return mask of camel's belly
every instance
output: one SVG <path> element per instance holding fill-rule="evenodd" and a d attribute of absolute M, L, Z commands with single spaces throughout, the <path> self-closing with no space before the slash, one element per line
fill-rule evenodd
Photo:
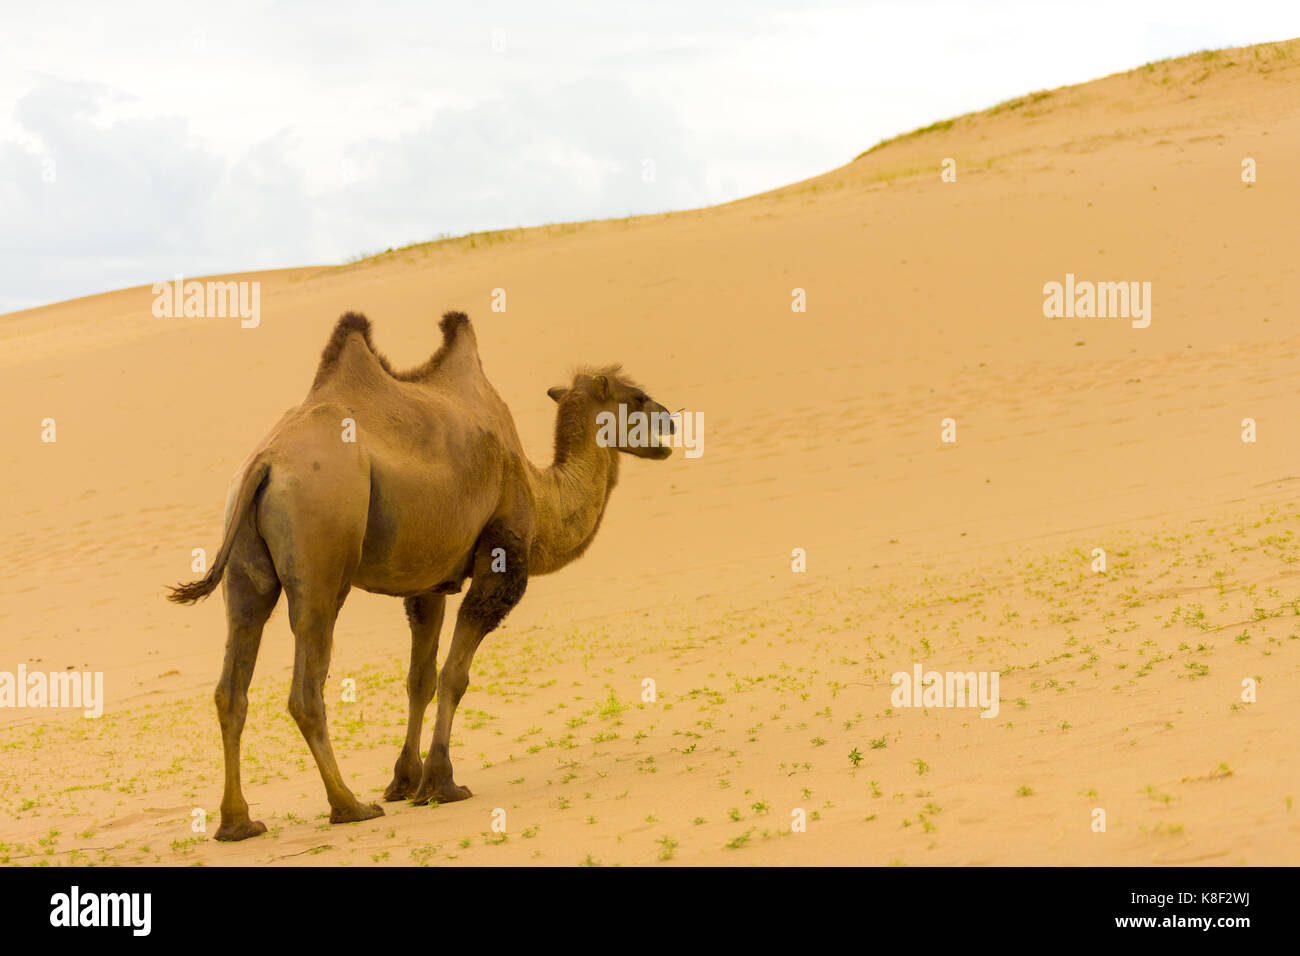
<path fill-rule="evenodd" d="M 470 568 L 479 536 L 497 508 L 501 497 L 499 450 L 479 440 L 452 442 L 450 435 L 440 435 L 442 446 L 424 449 L 425 458 L 417 459 L 377 446 L 370 455 L 371 476 L 369 506 L 360 563 L 353 577 L 353 586 L 379 593 L 407 595 L 458 587 Z"/>
<path fill-rule="evenodd" d="M 351 581 L 352 586 L 374 593 L 397 596 L 408 596 L 436 591 L 447 593 L 457 593 L 471 566 L 472 556 L 472 551 L 454 560 L 430 560 L 413 557 L 406 560 L 390 558 L 384 561 L 367 561 L 364 555 Z"/>
<path fill-rule="evenodd" d="M 352 580 L 353 586 L 382 594 L 411 595 L 440 589 L 455 591 L 469 572 L 478 538 L 494 510 L 487 502 L 476 504 L 465 496 L 441 496 L 406 492 L 404 508 L 392 507 L 393 496 L 381 488 L 372 500 L 360 561 Z M 411 500 L 420 502 L 415 508 L 408 505 Z"/>

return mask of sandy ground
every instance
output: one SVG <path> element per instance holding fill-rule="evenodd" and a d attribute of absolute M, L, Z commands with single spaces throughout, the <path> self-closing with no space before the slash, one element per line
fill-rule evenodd
<path fill-rule="evenodd" d="M 1300 42 L 1199 55 L 1024 99 L 891 142 L 824 176 L 720 208 L 482 235 L 399 250 L 358 264 L 238 276 L 263 282 L 261 326 L 243 330 L 236 319 L 154 319 L 148 286 L 0 317 L 0 486 L 4 501 L 0 596 L 0 670 L 102 670 L 107 703 L 97 721 L 64 710 L 0 709 L 0 862 L 126 864 L 1294 864 L 1299 862 L 1300 482 L 1295 376 L 1300 339 L 1294 313 Z M 476 796 L 437 808 L 388 803 L 385 818 L 333 828 L 315 765 L 285 706 L 293 643 L 281 609 L 267 626 L 244 741 L 246 795 L 271 833 L 236 845 L 213 842 L 221 784 L 220 738 L 211 699 L 225 640 L 220 596 L 190 609 L 165 603 L 163 585 L 191 578 L 191 549 L 218 547 L 226 482 L 256 442 L 304 394 L 334 319 L 351 308 L 370 315 L 378 344 L 398 366 L 421 362 L 437 345 L 436 315 L 456 307 L 471 314 L 487 372 L 511 407 L 533 460 L 549 459 L 553 406 L 545 394 L 575 363 L 620 360 L 664 404 L 704 413 L 704 455 L 628 463 L 594 548 L 572 568 L 531 583 L 524 601 L 480 650 L 452 739 L 458 777 Z M 354 591 L 339 619 L 328 699 L 334 748 L 352 788 L 370 801 L 386 786 L 404 729 L 407 632 L 400 601 Z M 1079 279 L 1152 282 L 1152 321 L 1043 317 L 1044 282 Z M 892 706 L 890 674 L 925 670 L 999 672 L 999 711 Z M 1257 161 L 1258 183 L 1242 183 L 1245 157 Z M 357 681 L 357 702 L 340 701 L 343 679 Z M 44 418 L 56 419 L 57 442 L 40 441 Z M 957 442 L 940 441 L 943 419 L 956 421 Z M 1257 442 L 1242 441 L 1242 419 L 1257 422 Z M 806 291 L 807 312 L 791 311 L 793 289 Z M 943 159 L 956 160 L 956 182 L 941 181 Z M 508 293 L 505 313 L 489 308 L 496 288 Z M 1106 572 L 1093 571 L 1093 548 L 1107 550 Z"/>

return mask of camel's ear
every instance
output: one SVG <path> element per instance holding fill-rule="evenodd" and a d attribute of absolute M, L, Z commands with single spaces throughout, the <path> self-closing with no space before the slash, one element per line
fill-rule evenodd
<path fill-rule="evenodd" d="M 556 386 L 551 388 L 546 392 L 557 404 L 562 400 L 568 389 L 562 386 Z"/>
<path fill-rule="evenodd" d="M 592 380 L 593 393 L 598 401 L 603 401 L 609 398 L 609 384 L 606 375 L 595 375 Z"/>

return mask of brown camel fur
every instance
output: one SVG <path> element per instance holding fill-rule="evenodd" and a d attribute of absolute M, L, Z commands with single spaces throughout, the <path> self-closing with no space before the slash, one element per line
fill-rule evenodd
<path fill-rule="evenodd" d="M 343 781 L 328 738 L 323 694 L 337 615 L 351 587 L 403 598 L 412 634 L 407 735 L 384 799 L 447 802 L 468 798 L 471 791 L 454 783 L 448 745 L 455 711 L 468 683 L 471 660 L 480 642 L 521 599 L 529 576 L 554 572 L 585 552 L 600 524 L 619 471 L 618 451 L 660 460 L 672 452 L 655 428 L 649 440 L 610 442 L 598 424 L 598 414 L 641 413 L 665 423 L 668 412 L 613 367 L 579 371 L 570 384 L 547 392 L 558 403 L 553 464 L 543 470 L 527 461 L 509 410 L 483 374 L 472 325 L 462 312 L 442 318 L 443 344 L 423 366 L 398 374 L 372 346 L 368 319 L 349 312 L 338 321 L 305 402 L 286 413 L 236 474 L 227 500 L 224 539 L 205 578 L 172 589 L 171 600 L 189 604 L 211 593 L 223 578 L 229 632 L 224 667 L 215 695 L 224 748 L 225 783 L 218 840 L 240 840 L 265 832 L 265 824 L 251 820 L 240 782 L 240 739 L 247 712 L 247 692 L 266 621 L 284 589 L 296 648 L 289 708 L 319 765 L 335 824 L 382 816 L 378 804 L 362 804 Z M 439 674 L 436 657 L 446 595 L 459 592 L 466 578 L 471 582 L 458 613 L 449 653 Z M 437 709 L 432 743 L 422 767 L 418 752 L 423 718 L 436 689 Z"/>

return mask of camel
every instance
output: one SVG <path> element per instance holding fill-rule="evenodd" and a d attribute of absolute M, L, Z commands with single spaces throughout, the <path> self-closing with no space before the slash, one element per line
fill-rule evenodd
<path fill-rule="evenodd" d="M 383 799 L 446 803 L 471 797 L 469 788 L 454 783 L 449 747 L 452 724 L 477 646 L 521 599 L 530 576 L 555 572 L 584 554 L 600 526 L 619 473 L 619 453 L 660 460 L 670 456 L 673 428 L 666 410 L 614 366 L 580 369 L 569 384 L 547 391 L 557 405 L 553 463 L 542 469 L 527 460 L 509 410 L 484 375 L 472 326 L 464 313 L 448 312 L 440 322 L 444 342 L 425 364 L 399 374 L 373 346 L 369 319 L 349 312 L 336 323 L 305 401 L 285 414 L 236 473 L 227 496 L 223 541 L 204 578 L 172 588 L 169 600 L 189 605 L 211 593 L 223 579 L 228 629 L 225 658 L 215 697 L 224 750 L 225 777 L 217 841 L 242 840 L 266 832 L 265 824 L 251 819 L 240 781 L 240 742 L 247 712 L 247 694 L 265 623 L 284 591 L 296 648 L 289 707 L 318 765 L 335 824 L 381 817 L 382 806 L 361 803 L 343 780 L 328 737 L 323 693 L 337 615 L 351 588 L 403 598 L 412 638 L 408 680 L 409 714 L 406 737 Z M 599 426 L 601 413 L 640 413 L 667 427 L 650 429 L 650 440 L 611 442 Z M 470 583 L 457 615 L 449 653 L 439 673 L 436 660 L 446 596 L 460 591 L 467 579 Z M 431 747 L 421 765 L 419 747 L 424 714 L 436 692 L 437 704 Z"/>

